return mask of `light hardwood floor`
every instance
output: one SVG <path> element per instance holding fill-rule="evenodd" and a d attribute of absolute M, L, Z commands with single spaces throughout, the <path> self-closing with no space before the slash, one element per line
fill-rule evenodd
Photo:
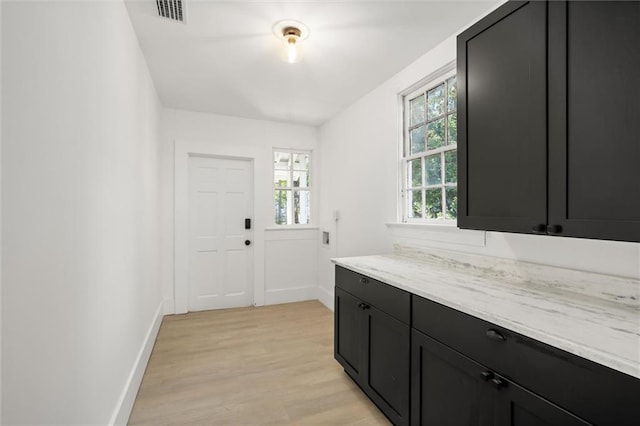
<path fill-rule="evenodd" d="M 244 308 L 193 313 L 165 317 L 162 324 L 130 418 L 129 425 L 203 425 L 306 424 L 323 425 L 389 425 L 388 421 L 351 380 L 333 358 L 333 313 L 317 301 L 251 308 Z"/>

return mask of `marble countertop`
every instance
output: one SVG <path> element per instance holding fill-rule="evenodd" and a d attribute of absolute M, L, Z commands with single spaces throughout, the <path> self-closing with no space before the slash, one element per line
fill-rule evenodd
<path fill-rule="evenodd" d="M 477 256 L 480 262 L 422 253 L 419 257 L 414 253 L 351 257 L 332 259 L 336 264 L 479 318 L 638 378 L 640 378 L 640 308 L 638 304 L 640 285 L 638 280 L 573 271 L 481 256 Z"/>

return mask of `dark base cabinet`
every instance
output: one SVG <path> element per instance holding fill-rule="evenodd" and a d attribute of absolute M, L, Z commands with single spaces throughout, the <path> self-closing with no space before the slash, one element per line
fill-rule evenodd
<path fill-rule="evenodd" d="M 477 363 L 418 331 L 412 330 L 412 425 L 521 426 L 585 426 L 590 424 L 531 392 L 494 373 L 486 367 Z"/>
<path fill-rule="evenodd" d="M 336 271 L 334 356 L 346 372 L 395 425 L 455 426 L 640 426 L 640 379 L 625 374 L 440 304 L 337 266 Z"/>
<path fill-rule="evenodd" d="M 409 421 L 410 337 L 409 315 L 410 309 L 410 295 L 406 292 L 339 267 L 336 270 L 335 307 L 335 325 L 334 356 L 344 369 L 386 416 L 396 425 L 407 425 Z M 399 318 L 389 315 L 389 311 L 405 311 Z M 353 293 L 343 290 L 350 289 Z"/>

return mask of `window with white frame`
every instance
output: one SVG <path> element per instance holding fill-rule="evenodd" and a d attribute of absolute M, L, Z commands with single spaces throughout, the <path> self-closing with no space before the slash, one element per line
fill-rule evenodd
<path fill-rule="evenodd" d="M 433 80 L 419 89 L 405 96 L 403 102 L 404 112 L 402 194 L 402 207 L 403 221 L 455 220 L 457 216 L 457 119 L 456 74 L 448 73 L 437 80 Z"/>
<path fill-rule="evenodd" d="M 273 153 L 274 177 L 274 193 L 275 225 L 304 225 L 310 223 L 311 201 L 311 192 L 310 173 L 311 153 L 307 151 L 301 151 L 276 149 Z"/>

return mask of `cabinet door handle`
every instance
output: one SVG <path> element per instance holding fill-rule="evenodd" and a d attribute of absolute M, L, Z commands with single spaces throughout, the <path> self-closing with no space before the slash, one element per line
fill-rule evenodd
<path fill-rule="evenodd" d="M 496 378 L 491 379 L 492 384 L 497 388 L 495 389 L 499 389 L 503 387 L 506 387 L 507 383 L 507 382 L 501 379 L 496 377 Z"/>
<path fill-rule="evenodd" d="M 506 339 L 503 335 L 496 330 L 492 329 L 488 329 L 486 332 L 486 335 L 489 339 L 497 341 L 505 341 Z"/>
<path fill-rule="evenodd" d="M 370 309 L 370 305 L 369 305 L 365 303 L 363 303 L 361 309 L 365 310 Z"/>
<path fill-rule="evenodd" d="M 547 228 L 547 232 L 550 234 L 558 234 L 562 233 L 562 226 L 560 225 L 549 225 Z"/>
<path fill-rule="evenodd" d="M 537 224 L 532 227 L 532 232 L 539 234 L 543 234 L 546 233 L 547 229 L 546 225 L 544 224 Z"/>
<path fill-rule="evenodd" d="M 366 277 L 360 277 L 359 281 L 361 284 L 365 284 L 369 282 L 368 281 Z"/>
<path fill-rule="evenodd" d="M 489 371 L 484 371 L 480 373 L 484 381 L 488 381 L 493 378 L 493 373 Z"/>

